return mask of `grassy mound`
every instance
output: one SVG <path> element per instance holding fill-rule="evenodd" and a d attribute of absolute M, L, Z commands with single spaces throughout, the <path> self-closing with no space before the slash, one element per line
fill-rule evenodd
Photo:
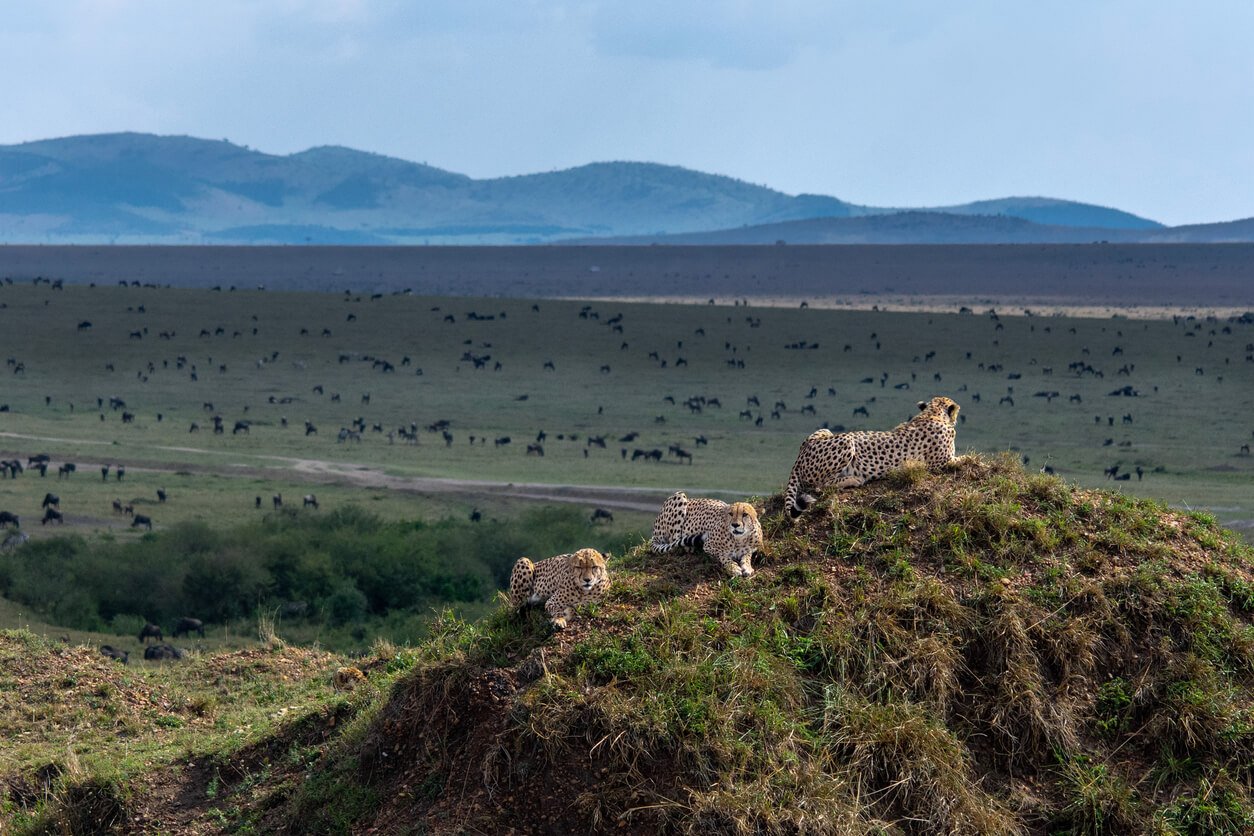
<path fill-rule="evenodd" d="M 827 497 L 795 526 L 787 523 L 775 496 L 763 516 L 771 548 L 757 577 L 727 581 L 705 557 L 650 557 L 642 548 L 615 562 L 612 595 L 560 635 L 549 637 L 541 614 L 499 613 L 474 625 L 446 618 L 409 673 L 343 734 L 283 811 L 319 831 L 355 826 L 440 832 L 502 832 L 514 825 L 550 832 L 907 833 L 1242 833 L 1254 828 L 1254 562 L 1250 550 L 1206 518 L 1024 472 L 1011 460 L 970 458 L 938 474 L 908 467 L 882 482 Z"/>
<path fill-rule="evenodd" d="M 642 547 L 611 561 L 613 592 L 561 634 L 550 635 L 543 613 L 500 610 L 476 623 L 443 616 L 429 641 L 408 650 L 377 647 L 373 658 L 357 660 L 368 681 L 349 695 L 332 689 L 329 675 L 343 658 L 282 647 L 202 656 L 181 667 L 121 668 L 94 653 L 17 633 L 0 634 L 0 729 L 13 744 L 0 759 L 0 817 L 21 832 L 473 832 L 948 833 L 1247 833 L 1254 824 L 1254 553 L 1210 519 L 1024 472 L 1013 459 L 968 458 L 937 474 L 912 466 L 863 488 L 826 496 L 797 524 L 787 522 L 778 496 L 767 500 L 763 519 L 770 549 L 754 578 L 726 580 L 706 556 L 651 557 Z"/>

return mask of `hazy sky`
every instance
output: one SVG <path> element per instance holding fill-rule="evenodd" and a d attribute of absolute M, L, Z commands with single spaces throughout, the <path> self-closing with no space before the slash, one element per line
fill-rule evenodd
<path fill-rule="evenodd" d="M 1254 217 L 1254 2 L 1129 0 L 860 0 L 587 0 L 11 0 L 0 7 L 0 144 L 73 134 L 128 130 L 222 138 L 274 154 L 334 143 L 414 160 L 477 177 L 529 173 L 606 160 L 652 160 L 723 174 L 793 193 L 814 192 L 880 206 L 928 206 L 1010 195 L 1048 195 L 1111 205 L 1172 224 Z"/>

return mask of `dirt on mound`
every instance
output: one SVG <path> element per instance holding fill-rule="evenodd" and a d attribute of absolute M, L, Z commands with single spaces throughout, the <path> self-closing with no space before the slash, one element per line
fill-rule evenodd
<path fill-rule="evenodd" d="M 333 830 L 337 821 L 366 832 L 893 833 L 1245 833 L 1254 828 L 1254 567 L 1250 549 L 1209 520 L 1107 492 L 1078 490 L 1053 477 L 1026 473 L 1013 460 L 969 458 L 936 473 L 912 466 L 860 489 L 830 494 L 796 524 L 786 520 L 779 496 L 765 500 L 763 519 L 770 545 L 754 578 L 725 580 L 706 556 L 651 557 L 642 549 L 611 563 L 614 587 L 608 600 L 581 614 L 566 632 L 550 637 L 542 614 L 500 612 L 476 625 L 445 618 L 414 669 L 401 679 L 366 726 L 334 747 L 288 812 L 310 830 Z"/>

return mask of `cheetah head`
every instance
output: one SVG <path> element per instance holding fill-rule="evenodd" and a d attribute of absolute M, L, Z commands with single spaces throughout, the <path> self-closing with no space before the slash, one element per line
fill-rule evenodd
<path fill-rule="evenodd" d="M 744 502 L 736 502 L 729 506 L 729 530 L 734 538 L 740 539 L 752 533 L 758 526 L 758 516 L 752 505 Z"/>
<path fill-rule="evenodd" d="M 917 405 L 921 415 L 930 418 L 941 419 L 952 425 L 956 425 L 960 406 L 947 397 L 933 397 L 930 401 L 920 401 Z"/>
<path fill-rule="evenodd" d="M 578 587 L 585 593 L 589 593 L 607 577 L 607 571 L 605 559 L 597 550 L 586 548 L 573 553 L 570 558 L 570 565 Z"/>

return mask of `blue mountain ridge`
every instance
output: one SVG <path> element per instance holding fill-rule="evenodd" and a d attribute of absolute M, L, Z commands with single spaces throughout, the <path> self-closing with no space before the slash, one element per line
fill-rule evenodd
<path fill-rule="evenodd" d="M 792 195 L 730 177 L 654 163 L 617 161 L 593 163 L 565 170 L 480 180 L 428 165 L 338 146 L 317 147 L 289 155 L 268 154 L 222 140 L 134 133 L 116 133 L 41 140 L 0 147 L 0 243 L 224 243 L 497 244 L 620 241 L 660 243 L 706 237 L 740 243 L 876 241 L 899 243 L 949 241 L 988 243 L 1107 239 L 1132 240 L 1164 234 L 1197 241 L 1212 233 L 1209 225 L 1173 229 L 1118 209 L 1043 197 L 1014 197 L 922 210 L 862 206 L 824 195 Z M 1245 241 L 1251 230 L 1238 222 L 1223 233 Z"/>

